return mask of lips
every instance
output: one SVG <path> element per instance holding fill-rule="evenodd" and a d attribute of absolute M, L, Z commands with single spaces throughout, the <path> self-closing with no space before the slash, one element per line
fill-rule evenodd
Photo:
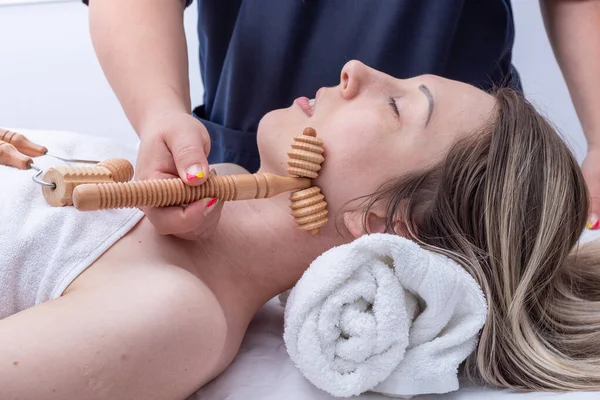
<path fill-rule="evenodd" d="M 306 97 L 298 97 L 294 102 L 295 104 L 301 108 L 308 117 L 311 117 L 313 112 L 312 108 L 311 100 Z M 313 105 L 315 101 L 312 101 Z"/>

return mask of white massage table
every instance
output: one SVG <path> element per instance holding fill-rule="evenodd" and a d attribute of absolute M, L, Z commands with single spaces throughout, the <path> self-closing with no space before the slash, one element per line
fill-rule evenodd
<path fill-rule="evenodd" d="M 277 299 L 273 299 L 258 313 L 251 324 L 237 357 L 229 368 L 219 377 L 204 387 L 188 400 L 331 400 L 337 399 L 316 388 L 300 374 L 288 356 L 283 340 L 283 317 L 284 309 Z M 552 393 L 515 393 L 508 390 L 498 390 L 478 387 L 463 379 L 460 390 L 447 394 L 417 396 L 415 400 L 587 400 L 600 400 L 600 392 Z M 371 400 L 389 400 L 391 398 L 376 394 L 364 394 L 352 399 Z M 600 231 L 590 232 L 585 231 L 582 240 L 600 239 Z"/>

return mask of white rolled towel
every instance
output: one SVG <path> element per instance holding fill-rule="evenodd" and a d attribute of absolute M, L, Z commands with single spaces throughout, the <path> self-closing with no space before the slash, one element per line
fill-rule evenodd
<path fill-rule="evenodd" d="M 330 249 L 314 261 L 290 293 L 285 310 L 284 340 L 290 357 L 302 374 L 315 386 L 335 396 L 341 397 L 357 395 L 367 391 L 374 391 L 390 396 L 409 396 L 427 393 L 445 393 L 458 389 L 457 369 L 475 348 L 479 331 L 485 322 L 487 309 L 485 299 L 479 286 L 463 268 L 449 258 L 421 248 L 416 243 L 396 235 L 384 234 L 373 234 L 364 236 L 349 244 Z"/>

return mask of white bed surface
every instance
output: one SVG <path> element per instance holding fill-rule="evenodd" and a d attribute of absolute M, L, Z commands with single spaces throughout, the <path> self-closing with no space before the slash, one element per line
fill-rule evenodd
<path fill-rule="evenodd" d="M 284 309 L 277 300 L 272 300 L 258 313 L 251 325 L 235 361 L 222 375 L 187 400 L 332 400 L 336 398 L 316 388 L 306 380 L 295 367 L 287 354 L 282 337 L 283 331 L 283 317 Z M 537 393 L 514 393 L 507 390 L 493 390 L 475 386 L 466 381 L 462 381 L 460 390 L 449 394 L 417 396 L 415 400 L 517 400 L 600 400 L 600 392 L 590 393 L 563 393 L 559 394 Z M 389 400 L 391 398 L 375 394 L 364 394 L 351 399 L 374 400 Z"/>

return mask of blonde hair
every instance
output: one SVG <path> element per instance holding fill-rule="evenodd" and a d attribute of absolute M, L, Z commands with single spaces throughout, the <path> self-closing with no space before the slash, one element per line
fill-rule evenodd
<path fill-rule="evenodd" d="M 470 376 L 488 385 L 523 390 L 548 391 L 591 390 L 600 388 L 600 253 L 596 245 L 579 246 L 578 241 L 585 227 L 588 210 L 588 193 L 580 168 L 563 140 L 546 120 L 518 93 L 509 89 L 499 89 L 494 94 L 497 100 L 495 115 L 482 131 L 458 141 L 442 162 L 433 168 L 390 182 L 369 198 L 366 207 L 382 202 L 387 209 L 387 230 L 392 233 L 400 220 L 407 236 L 426 248 L 445 254 L 458 262 L 479 282 L 487 297 L 489 309 L 477 350 L 466 364 Z"/>

